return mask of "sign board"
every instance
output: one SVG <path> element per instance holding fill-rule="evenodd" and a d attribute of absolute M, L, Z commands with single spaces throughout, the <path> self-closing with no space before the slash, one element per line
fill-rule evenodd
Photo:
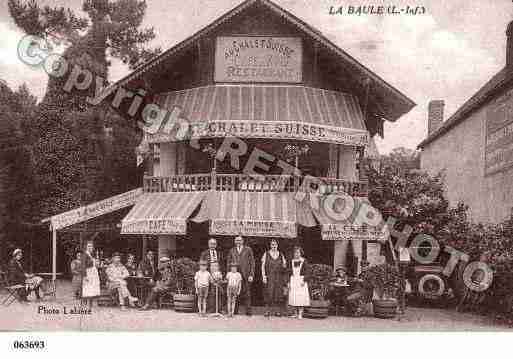
<path fill-rule="evenodd" d="M 186 227 L 187 227 L 185 219 L 175 218 L 177 219 L 145 219 L 130 221 L 123 221 L 122 226 L 121 233 L 124 234 L 167 234 L 182 235 L 186 234 Z"/>
<path fill-rule="evenodd" d="M 485 158 L 485 175 L 489 175 L 513 167 L 513 89 L 504 94 L 489 105 L 486 114 L 486 135 Z"/>
<path fill-rule="evenodd" d="M 278 237 L 295 238 L 297 235 L 297 230 L 295 222 L 279 222 L 252 220 L 236 220 L 212 219 L 210 227 L 210 235 L 239 235 L 247 236 L 270 237 Z"/>
<path fill-rule="evenodd" d="M 357 227 L 350 224 L 334 224 L 323 224 L 321 227 L 321 234 L 323 240 L 333 240 L 338 241 L 353 240 L 376 241 L 385 241 L 387 238 L 387 233 L 385 229 L 379 230 L 373 227 L 363 225 Z"/>
<path fill-rule="evenodd" d="M 97 202 L 78 208 L 59 214 L 49 218 L 52 226 L 52 229 L 57 230 L 109 213 L 135 204 L 136 201 L 143 192 L 142 188 L 138 188 L 131 191 L 108 198 L 101 201 Z"/>
<path fill-rule="evenodd" d="M 276 121 L 255 121 L 213 121 L 201 123 L 192 123 L 189 128 L 190 132 L 188 139 L 215 138 L 224 138 L 228 136 L 245 138 L 291 139 L 348 145 L 361 146 L 368 145 L 369 139 L 368 131 L 356 129 L 336 127 L 316 124 L 308 124 L 296 122 Z M 154 134 L 146 134 L 147 143 L 175 142 L 177 137 L 175 132 L 166 133 L 162 130 Z"/>
<path fill-rule="evenodd" d="M 215 82 L 255 82 L 278 83 L 300 83 L 302 79 L 302 43 L 300 38 L 285 37 L 251 36 L 217 37 L 215 59 Z"/>

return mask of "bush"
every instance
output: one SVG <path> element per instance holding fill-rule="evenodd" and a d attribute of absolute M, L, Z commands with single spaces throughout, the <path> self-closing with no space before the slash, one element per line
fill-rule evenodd
<path fill-rule="evenodd" d="M 194 278 L 195 274 L 198 269 L 198 263 L 189 258 L 179 258 L 171 261 L 170 265 L 173 279 L 174 292 L 178 294 L 195 294 L 195 287 Z"/>
<path fill-rule="evenodd" d="M 332 277 L 333 272 L 333 268 L 331 266 L 322 264 L 311 264 L 310 267 L 309 280 L 308 287 L 309 285 L 310 295 L 312 300 L 325 300 L 329 292 L 329 288 L 330 281 Z"/>
<path fill-rule="evenodd" d="M 396 266 L 386 263 L 370 267 L 362 274 L 362 278 L 368 285 L 373 287 L 380 299 L 386 299 L 397 298 L 400 287 L 400 275 Z"/>

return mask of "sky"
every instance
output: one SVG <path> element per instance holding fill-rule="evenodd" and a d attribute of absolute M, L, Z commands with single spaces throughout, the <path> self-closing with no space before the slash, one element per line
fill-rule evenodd
<path fill-rule="evenodd" d="M 273 0 L 279 5 L 319 30 L 328 38 L 348 53 L 413 100 L 418 105 L 395 123 L 385 123 L 385 138 L 376 140 L 380 153 L 387 153 L 395 147 L 415 148 L 427 136 L 427 103 L 433 99 L 442 99 L 446 102 L 445 113 L 446 119 L 505 65 L 506 41 L 505 31 L 509 21 L 513 20 L 513 3 L 509 0 L 423 0 L 356 1 L 332 0 Z M 243 0 L 147 0 L 148 7 L 143 26 L 153 26 L 157 35 L 151 45 L 167 49 L 181 41 L 239 4 Z M 13 88 L 25 83 L 38 98 L 42 97 L 46 89 L 47 75 L 40 69 L 32 69 L 21 63 L 16 54 L 17 44 L 23 34 L 16 26 L 9 15 L 5 0 L 0 1 L 0 78 Z M 425 6 L 425 15 L 347 15 L 347 7 L 362 5 Z M 79 12 L 83 0 L 37 0 L 42 4 L 70 7 Z M 114 59 L 109 80 L 115 81 L 128 73 L 128 69 Z M 342 5 L 346 11 L 341 15 L 329 15 L 332 5 L 335 9 Z"/>

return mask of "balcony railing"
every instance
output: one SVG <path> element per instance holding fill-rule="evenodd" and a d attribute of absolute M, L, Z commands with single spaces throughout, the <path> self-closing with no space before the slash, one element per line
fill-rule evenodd
<path fill-rule="evenodd" d="M 354 182 L 341 179 L 329 178 L 317 178 L 300 176 L 280 175 L 265 175 L 257 177 L 241 174 L 219 174 L 209 173 L 205 174 L 175 175 L 164 177 L 157 177 L 145 176 L 143 187 L 145 192 L 180 192 L 203 191 L 213 190 L 220 191 L 241 191 L 264 192 L 296 192 L 300 191 L 307 192 L 330 193 L 346 193 L 351 196 L 358 196 L 363 197 L 367 196 L 368 190 L 368 182 Z"/>

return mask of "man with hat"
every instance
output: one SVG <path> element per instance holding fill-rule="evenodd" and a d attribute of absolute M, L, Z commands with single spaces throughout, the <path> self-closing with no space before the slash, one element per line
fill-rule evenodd
<path fill-rule="evenodd" d="M 153 304 L 159 297 L 162 294 L 169 291 L 171 289 L 172 281 L 172 274 L 170 264 L 170 257 L 161 257 L 159 267 L 158 279 L 155 285 L 152 289 L 150 294 L 147 299 L 146 304 L 140 310 L 149 310 Z"/>
<path fill-rule="evenodd" d="M 23 301 L 28 301 L 27 297 L 30 292 L 34 291 L 37 299 L 40 300 L 41 298 L 39 291 L 40 286 L 43 280 L 43 279 L 35 275 L 26 273 L 23 269 L 21 261 L 23 254 L 21 249 L 18 248 L 13 251 L 11 260 L 8 265 L 8 280 L 10 285 L 23 285 L 26 287 L 19 290 L 18 293 L 20 297 Z"/>
<path fill-rule="evenodd" d="M 119 298 L 120 305 L 122 310 L 126 309 L 125 302 L 126 300 L 132 308 L 138 300 L 137 298 L 132 296 L 128 288 L 126 279 L 130 275 L 127 269 L 121 262 L 121 253 L 115 252 L 112 256 L 112 260 L 111 264 L 107 267 L 106 272 L 108 283 L 107 281 L 108 289 L 112 291 L 116 290 L 118 294 Z"/>

